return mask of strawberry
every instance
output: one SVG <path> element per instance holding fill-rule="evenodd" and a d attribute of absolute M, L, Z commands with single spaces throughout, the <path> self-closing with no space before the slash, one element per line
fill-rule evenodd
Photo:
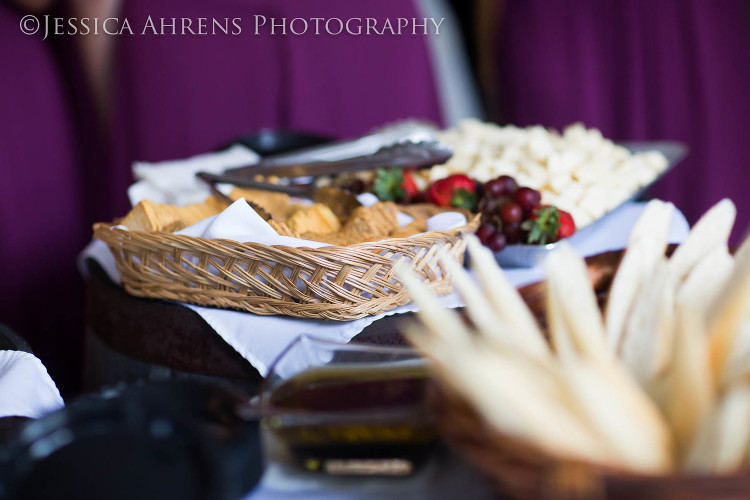
<path fill-rule="evenodd" d="M 435 181 L 429 185 L 426 191 L 426 200 L 430 203 L 440 206 L 450 206 L 450 200 L 452 196 L 452 191 L 449 190 L 447 179 L 441 179 L 436 181 Z"/>
<path fill-rule="evenodd" d="M 570 236 L 575 233 L 576 229 L 575 223 L 571 214 L 562 210 L 559 210 L 560 214 L 559 218 L 560 228 L 557 234 L 557 240 L 562 239 Z"/>
<path fill-rule="evenodd" d="M 452 207 L 465 208 L 470 210 L 474 210 L 477 204 L 476 183 L 472 179 L 465 175 L 461 174 L 455 174 L 446 178 L 435 181 L 428 188 L 426 194 L 427 201 L 443 207 Z"/>
<path fill-rule="evenodd" d="M 382 201 L 388 201 L 407 202 L 416 197 L 420 193 L 413 178 L 409 172 L 398 169 L 393 169 L 389 170 L 383 169 L 377 169 L 373 189 L 374 194 Z"/>
<path fill-rule="evenodd" d="M 406 195 L 408 200 L 412 200 L 417 197 L 420 193 L 416 183 L 412 175 L 409 171 L 402 171 L 403 180 L 402 187 L 406 191 Z"/>
<path fill-rule="evenodd" d="M 530 215 L 529 219 L 522 224 L 522 228 L 528 232 L 527 242 L 530 244 L 539 244 L 544 245 L 548 243 L 552 243 L 572 235 L 576 229 L 572 216 L 568 213 L 550 205 L 543 205 L 538 208 L 534 209 Z"/>

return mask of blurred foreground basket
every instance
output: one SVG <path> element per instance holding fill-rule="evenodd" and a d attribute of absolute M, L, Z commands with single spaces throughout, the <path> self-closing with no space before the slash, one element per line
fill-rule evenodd
<path fill-rule="evenodd" d="M 501 498 L 567 500 L 722 500 L 750 498 L 750 473 L 721 476 L 690 476 L 686 475 L 642 476 L 607 469 L 594 465 L 556 459 L 523 442 L 498 432 L 488 424 L 462 399 L 449 390 L 435 384 L 431 391 L 441 434 L 449 444 L 488 478 Z M 555 426 L 555 415 L 549 415 L 549 425 Z"/>
<path fill-rule="evenodd" d="M 721 476 L 692 476 L 681 474 L 666 476 L 643 476 L 603 468 L 596 465 L 558 459 L 547 454 L 527 443 L 501 433 L 489 424 L 458 394 L 436 381 L 432 387 L 431 396 L 441 433 L 450 445 L 470 462 L 490 480 L 502 498 L 534 499 L 623 500 L 705 500 L 750 498 L 750 472 Z M 601 305 L 603 305 L 614 275 L 624 252 L 614 251 L 586 258 L 590 277 Z M 539 282 L 522 287 L 519 292 L 539 322 L 545 328 L 546 318 L 544 282 Z M 549 415 L 549 426 L 555 426 L 555 415 Z M 671 245 L 668 254 L 675 248 Z"/>

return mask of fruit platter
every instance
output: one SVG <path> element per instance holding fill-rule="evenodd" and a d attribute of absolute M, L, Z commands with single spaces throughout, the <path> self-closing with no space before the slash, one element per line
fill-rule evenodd
<path fill-rule="evenodd" d="M 481 214 L 481 224 L 476 231 L 480 241 L 495 253 L 497 261 L 505 267 L 533 267 L 561 240 L 606 224 L 607 217 L 623 204 L 636 199 L 680 161 L 687 154 L 684 145 L 670 142 L 617 144 L 607 139 L 596 129 L 588 129 L 579 124 L 570 125 L 561 133 L 540 127 L 519 128 L 467 120 L 455 128 L 436 133 L 436 138 L 453 149 L 453 155 L 447 162 L 424 169 L 409 168 L 397 169 L 380 168 L 373 172 L 359 172 L 320 179 L 316 182 L 323 187 L 333 185 L 356 194 L 369 191 L 382 201 L 393 201 L 401 204 L 430 203 L 440 207 L 462 209 Z"/>

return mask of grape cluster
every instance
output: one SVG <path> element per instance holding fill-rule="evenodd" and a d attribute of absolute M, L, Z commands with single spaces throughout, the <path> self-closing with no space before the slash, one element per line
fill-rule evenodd
<path fill-rule="evenodd" d="M 539 191 L 526 187 L 520 187 L 511 176 L 503 175 L 484 184 L 482 196 L 477 207 L 482 216 L 482 223 L 476 233 L 481 242 L 495 252 L 503 250 L 507 244 L 513 244 L 525 242 L 528 234 L 522 223 L 534 216 L 534 212 L 541 204 L 541 195 Z"/>

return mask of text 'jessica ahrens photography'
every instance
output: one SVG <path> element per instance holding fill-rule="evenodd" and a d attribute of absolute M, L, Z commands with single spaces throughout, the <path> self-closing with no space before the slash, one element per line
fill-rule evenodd
<path fill-rule="evenodd" d="M 20 30 L 27 35 L 43 34 L 43 40 L 50 36 L 95 35 L 101 34 L 114 36 L 131 35 L 184 36 L 237 36 L 249 32 L 253 35 L 294 36 L 308 35 L 325 36 L 351 35 L 356 36 L 397 36 L 438 35 L 445 18 L 378 18 L 364 17 L 342 18 L 313 17 L 307 18 L 268 17 L 261 15 L 254 15 L 247 21 L 241 17 L 228 18 L 184 17 L 149 17 L 137 23 L 125 18 L 112 17 L 106 18 L 72 18 L 26 15 L 20 22 Z"/>

